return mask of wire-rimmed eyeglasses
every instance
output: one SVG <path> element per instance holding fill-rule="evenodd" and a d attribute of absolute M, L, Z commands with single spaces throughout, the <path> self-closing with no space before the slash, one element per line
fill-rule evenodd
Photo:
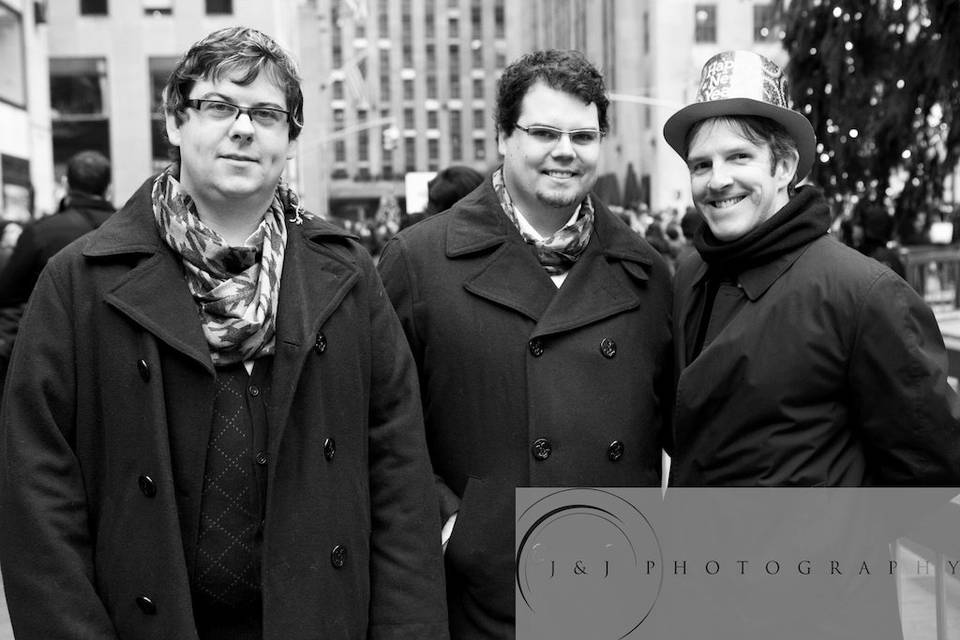
<path fill-rule="evenodd" d="M 515 127 L 526 133 L 535 141 L 545 145 L 554 145 L 558 143 L 563 135 L 568 135 L 571 143 L 577 146 L 589 146 L 597 143 L 605 136 L 602 131 L 594 129 L 584 129 L 564 130 L 545 125 L 535 125 L 525 126 L 515 123 Z"/>

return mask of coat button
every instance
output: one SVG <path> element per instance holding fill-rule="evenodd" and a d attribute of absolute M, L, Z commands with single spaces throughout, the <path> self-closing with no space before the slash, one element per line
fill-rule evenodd
<path fill-rule="evenodd" d="M 604 357 L 609 359 L 615 356 L 617 351 L 617 347 L 615 341 L 609 338 L 604 337 L 601 341 L 600 346 L 600 352 Z"/>
<path fill-rule="evenodd" d="M 157 608 L 154 602 L 149 597 L 140 595 L 135 600 L 136 604 L 143 614 L 154 615 L 157 613 Z"/>
<path fill-rule="evenodd" d="M 140 359 L 137 363 L 138 370 L 141 377 L 145 382 L 150 380 L 150 371 L 148 363 L 144 359 Z"/>
<path fill-rule="evenodd" d="M 248 393 L 253 397 L 257 397 L 261 394 L 260 388 L 256 385 L 250 385 L 248 389 Z"/>
<path fill-rule="evenodd" d="M 256 463 L 262 466 L 267 464 L 268 459 L 266 453 L 262 451 L 256 453 L 255 458 Z"/>
<path fill-rule="evenodd" d="M 336 545 L 331 552 L 331 562 L 334 567 L 338 569 L 344 566 L 346 559 L 347 552 L 346 548 L 340 545 Z"/>
<path fill-rule="evenodd" d="M 542 342 L 539 338 L 535 338 L 529 341 L 528 345 L 530 353 L 535 357 L 540 357 L 544 351 Z"/>
<path fill-rule="evenodd" d="M 157 490 L 155 483 L 151 477 L 147 475 L 141 475 L 138 479 L 138 484 L 141 491 L 146 497 L 151 498 L 155 497 Z"/>
<path fill-rule="evenodd" d="M 334 438 L 326 438 L 323 444 L 323 450 L 324 456 L 326 460 L 330 461 L 334 458 L 336 451 L 336 444 Z"/>
<path fill-rule="evenodd" d="M 609 460 L 616 462 L 622 458 L 624 451 L 624 443 L 618 440 L 614 440 L 608 447 L 607 453 Z"/>
<path fill-rule="evenodd" d="M 552 446 L 549 440 L 543 438 L 539 438 L 533 442 L 531 449 L 534 459 L 542 461 L 547 459 L 550 457 L 552 450 Z"/>
<path fill-rule="evenodd" d="M 317 354 L 323 354 L 327 347 L 327 340 L 323 332 L 318 332 L 315 339 L 314 349 Z"/>

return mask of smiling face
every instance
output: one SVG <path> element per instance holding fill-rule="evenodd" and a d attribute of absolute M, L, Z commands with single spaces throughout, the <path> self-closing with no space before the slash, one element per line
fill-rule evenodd
<path fill-rule="evenodd" d="M 596 183 L 600 141 L 589 144 L 577 144 L 567 135 L 563 135 L 554 143 L 544 142 L 516 127 L 509 136 L 499 135 L 499 149 L 504 158 L 504 180 L 510 196 L 525 215 L 537 217 L 549 217 L 562 226 Z M 599 130 L 597 104 L 588 104 L 575 95 L 554 89 L 539 81 L 530 87 L 523 99 L 517 124 L 524 127 L 542 125 L 566 131 L 584 129 Z"/>
<path fill-rule="evenodd" d="M 772 216 L 789 201 L 788 186 L 796 171 L 797 155 L 795 151 L 775 161 L 769 144 L 752 142 L 727 119 L 714 119 L 703 122 L 690 140 L 687 163 L 691 178 L 691 190 L 695 205 L 703 215 L 713 235 L 722 241 L 732 241 L 744 235 Z"/>
<path fill-rule="evenodd" d="M 285 121 L 270 128 L 252 121 L 247 113 L 233 119 L 216 120 L 202 116 L 197 109 L 187 107 L 179 125 L 172 113 L 165 119 L 170 142 L 180 148 L 180 182 L 195 201 L 202 219 L 205 211 L 223 210 L 228 207 L 243 215 L 262 215 L 271 200 L 288 157 L 292 157 L 295 143 L 289 139 L 289 126 Z M 285 110 L 287 106 L 283 91 L 263 73 L 252 82 L 241 86 L 227 77 L 217 81 L 198 80 L 191 89 L 188 99 L 218 100 L 245 107 L 268 107 Z"/>

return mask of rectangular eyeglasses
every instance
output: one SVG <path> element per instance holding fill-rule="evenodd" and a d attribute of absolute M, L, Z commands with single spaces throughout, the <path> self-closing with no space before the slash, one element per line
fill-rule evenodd
<path fill-rule="evenodd" d="M 235 104 L 223 101 L 204 99 L 189 99 L 185 101 L 185 105 L 198 111 L 205 118 L 218 121 L 238 119 L 241 114 L 245 114 L 253 121 L 263 127 L 276 127 L 288 120 L 289 112 L 271 107 L 241 107 Z"/>

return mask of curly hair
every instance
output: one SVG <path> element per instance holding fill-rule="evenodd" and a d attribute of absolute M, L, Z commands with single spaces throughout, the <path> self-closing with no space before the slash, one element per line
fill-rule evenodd
<path fill-rule="evenodd" d="M 193 45 L 180 60 L 168 79 L 162 95 L 162 109 L 165 115 L 172 115 L 179 126 L 184 120 L 185 103 L 195 82 L 199 80 L 218 81 L 225 77 L 240 85 L 247 85 L 255 81 L 262 72 L 272 82 L 283 91 L 286 99 L 286 109 L 290 114 L 288 118 L 290 141 L 297 138 L 303 126 L 303 96 L 300 84 L 301 80 L 294 60 L 272 38 L 257 30 L 246 27 L 229 27 L 215 31 Z"/>
<path fill-rule="evenodd" d="M 596 104 L 600 130 L 605 134 L 608 130 L 607 110 L 609 103 L 602 75 L 587 59 L 582 52 L 574 50 L 558 50 L 552 49 L 532 52 L 511 63 L 504 71 L 498 83 L 496 114 L 496 125 L 505 137 L 512 134 L 520 114 L 523 99 L 530 88 L 537 82 L 542 82 L 551 88 L 578 96 L 587 104 Z"/>

